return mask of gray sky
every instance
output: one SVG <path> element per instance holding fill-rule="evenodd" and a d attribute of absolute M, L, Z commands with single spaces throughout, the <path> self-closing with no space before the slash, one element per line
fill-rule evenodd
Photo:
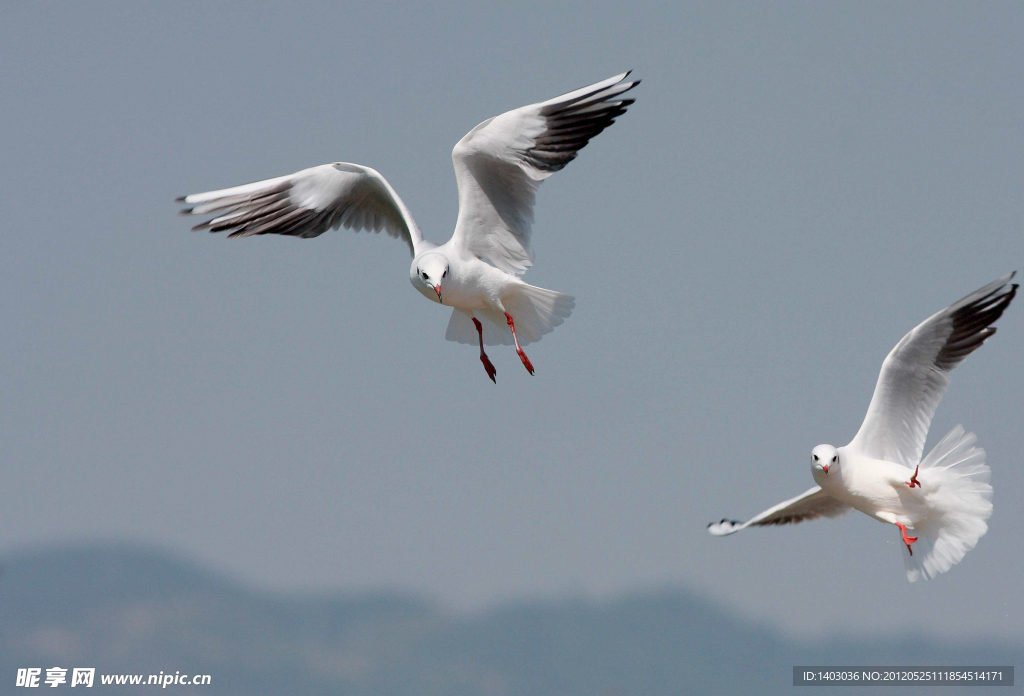
<path fill-rule="evenodd" d="M 812 486 L 807 457 L 816 443 L 846 444 L 859 427 L 884 355 L 921 319 L 1024 262 L 1023 6 L 1018 3 L 928 4 L 561 4 L 546 1 L 479 5 L 356 3 L 173 4 L 7 4 L 0 22 L 0 174 L 5 232 L 0 238 L 0 451 L 2 548 L 79 539 L 135 539 L 168 545 L 260 586 L 284 589 L 407 587 L 468 609 L 518 595 L 596 594 L 667 585 L 687 586 L 747 614 L 795 631 L 928 629 L 937 632 L 1024 636 L 1021 427 L 1024 307 L 1011 306 L 994 339 L 958 369 L 932 427 L 928 448 L 958 421 L 978 433 L 993 470 L 995 509 L 989 532 L 958 566 L 930 583 L 906 583 L 896 532 L 861 515 L 715 540 L 703 531 L 711 519 L 748 516 Z M 336 232 L 311 241 L 275 237 L 241 240 L 191 233 L 172 202 L 176 195 L 234 185 L 338 159 L 368 164 L 389 178 L 432 241 L 447 240 L 458 212 L 450 149 L 467 130 L 491 116 L 629 69 L 643 79 L 634 107 L 539 192 L 531 283 L 577 295 L 572 319 L 529 351 L 538 373 L 531 379 L 510 349 L 492 349 L 499 384 L 487 380 L 473 348 L 444 341 L 448 311 L 423 301 L 408 283 L 408 251 L 391 238 Z"/>

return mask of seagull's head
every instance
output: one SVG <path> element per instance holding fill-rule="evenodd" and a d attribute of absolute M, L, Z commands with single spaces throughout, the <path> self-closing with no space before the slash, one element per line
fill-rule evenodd
<path fill-rule="evenodd" d="M 418 257 L 414 260 L 410 270 L 410 279 L 415 288 L 422 294 L 430 300 L 442 303 L 442 287 L 449 274 L 450 266 L 448 259 L 441 253 L 431 252 Z"/>
<path fill-rule="evenodd" d="M 831 445 L 823 444 L 816 447 L 812 450 L 811 466 L 812 474 L 816 480 L 820 476 L 829 476 L 830 470 L 834 475 L 839 466 L 839 454 L 836 448 Z"/>

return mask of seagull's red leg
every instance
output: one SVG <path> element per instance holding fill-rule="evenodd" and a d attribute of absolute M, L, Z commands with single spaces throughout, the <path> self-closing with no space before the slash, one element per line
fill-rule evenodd
<path fill-rule="evenodd" d="M 496 383 L 495 374 L 496 376 L 496 369 L 491 362 L 485 352 L 482 333 L 482 326 L 479 320 L 472 316 L 472 320 L 479 334 L 480 352 L 480 359 L 484 366 L 488 376 L 492 379 L 492 382 Z"/>
<path fill-rule="evenodd" d="M 919 464 L 915 469 L 915 471 L 911 478 L 907 483 L 910 488 L 914 488 L 915 486 L 919 488 L 921 487 L 921 483 L 918 481 L 917 476 L 919 469 Z"/>
<path fill-rule="evenodd" d="M 534 373 L 534 367 L 529 359 L 521 348 L 516 333 L 514 323 L 512 316 L 506 312 L 505 313 L 507 323 L 512 333 L 515 342 L 516 350 L 521 360 L 525 367 L 532 376 Z"/>
<path fill-rule="evenodd" d="M 914 554 L 910 545 L 918 540 L 917 537 L 908 537 L 907 534 L 905 525 L 897 522 L 896 526 L 901 530 L 902 540 L 906 545 L 911 556 Z"/>

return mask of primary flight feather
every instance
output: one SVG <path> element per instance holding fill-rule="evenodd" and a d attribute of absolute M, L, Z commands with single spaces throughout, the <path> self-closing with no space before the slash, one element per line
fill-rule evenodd
<path fill-rule="evenodd" d="M 521 347 L 552 331 L 569 316 L 574 306 L 574 297 L 526 284 L 519 278 L 533 263 L 531 237 L 536 190 L 545 179 L 566 166 L 590 140 L 614 122 L 635 101 L 621 96 L 640 82 L 627 80 L 628 72 L 543 102 L 522 107 L 484 121 L 457 142 L 452 154 L 459 196 L 459 213 L 452 239 L 440 246 L 425 240 L 406 205 L 382 175 L 367 166 L 340 162 L 313 167 L 292 174 L 232 188 L 184 196 L 182 214 L 214 216 L 192 228 L 229 233 L 229 237 L 277 234 L 311 238 L 338 227 L 387 233 L 406 242 L 414 259 L 409 271 L 412 285 L 429 300 L 454 307 L 445 338 L 462 343 L 480 343 L 480 359 L 490 379 L 495 380 L 496 371 L 483 346 L 512 343 L 530 375 L 535 369 Z"/>
<path fill-rule="evenodd" d="M 726 520 L 708 525 L 709 533 L 722 537 L 752 526 L 782 525 L 822 517 L 837 517 L 854 508 L 881 522 L 894 525 L 900 532 L 908 580 L 929 579 L 957 564 L 987 531 L 987 521 L 992 511 L 992 490 L 984 450 L 975 446 L 977 437 L 957 425 L 922 459 L 924 445 L 934 412 L 950 380 L 950 371 L 997 331 L 992 325 L 1012 302 L 1018 287 L 1012 273 L 985 286 L 925 320 L 906 335 L 885 358 L 864 423 L 852 441 L 844 447 L 820 445 L 812 450 L 811 469 L 816 486 L 799 496 L 775 506 L 744 523 Z"/>

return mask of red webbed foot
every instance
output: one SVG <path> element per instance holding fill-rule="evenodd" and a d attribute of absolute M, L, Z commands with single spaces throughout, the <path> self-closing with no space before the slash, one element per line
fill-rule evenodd
<path fill-rule="evenodd" d="M 912 488 L 916 487 L 920 488 L 922 484 L 918 481 L 917 477 L 919 469 L 919 464 L 915 469 L 915 471 L 910 480 L 906 482 L 909 487 Z"/>
<path fill-rule="evenodd" d="M 519 350 L 518 353 L 524 366 L 528 371 L 532 375 L 534 375 L 534 368 L 530 360 L 522 350 Z"/>
<path fill-rule="evenodd" d="M 903 543 L 906 545 L 909 552 L 912 557 L 913 551 L 911 545 L 919 539 L 916 537 L 908 537 L 905 525 L 901 523 L 896 523 L 896 526 L 900 529 Z"/>
<path fill-rule="evenodd" d="M 486 372 L 489 378 L 496 384 L 496 369 L 489 359 L 487 355 L 482 353 L 480 359 L 484 366 Z"/>

